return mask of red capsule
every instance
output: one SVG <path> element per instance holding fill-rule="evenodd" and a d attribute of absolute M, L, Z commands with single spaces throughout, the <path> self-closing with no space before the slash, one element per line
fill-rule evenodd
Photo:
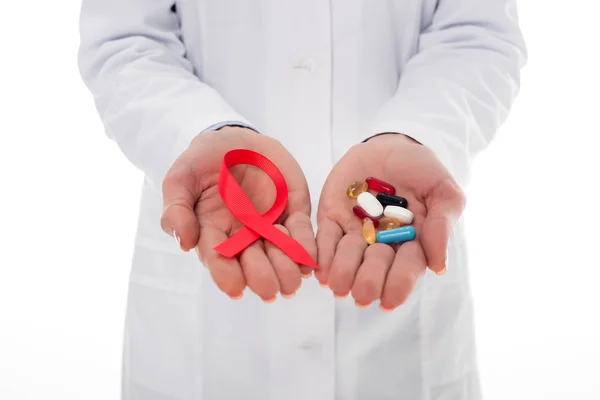
<path fill-rule="evenodd" d="M 379 220 L 367 214 L 365 210 L 359 206 L 353 206 L 353 211 L 356 216 L 362 220 L 366 219 L 367 218 L 373 221 L 373 224 L 376 229 L 379 225 Z"/>
<path fill-rule="evenodd" d="M 367 182 L 369 189 L 373 190 L 374 191 L 386 193 L 391 195 L 395 195 L 396 191 L 394 187 L 390 184 L 386 182 L 376 178 L 372 177 L 368 177 L 365 181 Z"/>

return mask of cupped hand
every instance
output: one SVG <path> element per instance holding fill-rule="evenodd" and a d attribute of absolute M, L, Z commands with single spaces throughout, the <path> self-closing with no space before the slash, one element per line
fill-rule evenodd
<path fill-rule="evenodd" d="M 161 224 L 163 230 L 176 237 L 182 250 L 186 251 L 195 248 L 202 262 L 210 271 L 212 277 L 219 289 L 234 299 L 241 298 L 246 285 L 266 302 L 274 301 L 279 292 L 286 297 L 292 297 L 301 285 L 301 276 L 310 276 L 312 268 L 298 265 L 270 242 L 259 239 L 235 258 L 224 258 L 213 249 L 243 227 L 224 205 L 218 190 L 218 177 L 225 153 L 236 148 L 244 148 L 260 153 L 275 163 L 285 177 L 289 192 L 287 207 L 275 226 L 296 240 L 316 259 L 316 243 L 310 218 L 311 204 L 307 182 L 299 165 L 293 157 L 277 140 L 244 128 L 226 127 L 216 131 L 203 133 L 197 136 L 169 170 L 163 182 L 163 199 L 164 207 Z M 269 177 L 258 168 L 247 165 L 238 165 L 230 169 L 230 171 L 258 212 L 263 215 L 273 204 L 275 197 L 275 186 Z"/>
<path fill-rule="evenodd" d="M 379 299 L 383 311 L 393 310 L 407 299 L 419 278 L 423 275 L 428 267 L 439 275 L 446 271 L 447 248 L 455 224 L 465 208 L 465 196 L 446 168 L 441 163 L 430 149 L 401 134 L 390 133 L 377 136 L 350 149 L 333 168 L 324 185 L 320 198 L 317 216 L 317 240 L 319 269 L 315 274 L 320 283 L 329 287 L 337 297 L 344 297 L 351 293 L 357 305 L 363 307 Z M 371 176 L 390 183 L 396 188 L 396 194 L 408 200 L 408 209 L 414 213 L 413 225 L 418 235 L 413 241 L 392 245 L 377 243 L 368 246 L 362 235 L 362 221 L 351 211 L 357 200 L 347 197 L 346 190 L 351 182 L 365 179 Z"/>

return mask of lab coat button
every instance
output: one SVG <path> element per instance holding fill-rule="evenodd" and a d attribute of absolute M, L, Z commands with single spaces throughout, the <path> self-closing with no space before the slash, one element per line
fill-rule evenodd
<path fill-rule="evenodd" d="M 314 59 L 310 58 L 306 58 L 299 61 L 293 68 L 296 69 L 300 70 L 304 70 L 311 73 L 315 71 L 316 69 L 316 63 Z"/>

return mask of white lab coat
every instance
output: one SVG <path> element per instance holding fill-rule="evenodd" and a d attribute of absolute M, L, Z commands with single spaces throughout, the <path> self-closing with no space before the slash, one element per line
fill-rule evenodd
<path fill-rule="evenodd" d="M 107 134 L 145 175 L 134 257 L 131 270 L 124 345 L 123 400 L 251 399 L 256 400 L 367 400 L 390 399 L 427 400 L 471 400 L 480 398 L 463 225 L 462 220 L 450 245 L 448 273 L 440 278 L 428 272 L 406 303 L 392 313 L 382 313 L 376 304 L 366 309 L 356 309 L 351 298 L 336 301 L 330 291 L 319 287 L 314 279 L 306 280 L 295 298 L 266 305 L 253 294 L 235 302 L 219 292 L 193 252 L 181 253 L 174 239 L 162 232 L 159 223 L 162 209 L 161 182 L 168 168 L 196 134 L 222 121 L 239 121 L 281 141 L 299 161 L 308 179 L 315 214 L 322 185 L 333 164 L 353 145 L 374 134 L 387 131 L 404 132 L 432 149 L 463 186 L 467 183 L 470 160 L 486 146 L 505 119 L 518 90 L 520 71 L 526 60 L 526 49 L 517 24 L 515 0 L 176 0 L 112 0 L 82 0 L 80 68 L 84 80 L 92 92 Z"/>

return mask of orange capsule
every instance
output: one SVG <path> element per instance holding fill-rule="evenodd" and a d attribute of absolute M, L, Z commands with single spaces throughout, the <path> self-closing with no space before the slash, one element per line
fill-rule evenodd
<path fill-rule="evenodd" d="M 362 193 L 367 191 L 368 189 L 368 185 L 366 181 L 355 181 L 350 184 L 347 189 L 347 193 L 348 197 L 352 198 L 356 198 Z"/>
<path fill-rule="evenodd" d="M 403 225 L 401 221 L 396 218 L 392 217 L 384 217 L 379 220 L 379 226 L 380 230 L 388 230 L 398 228 L 402 226 Z"/>
<path fill-rule="evenodd" d="M 376 242 L 376 231 L 373 222 L 370 218 L 363 219 L 362 233 L 364 238 L 369 245 L 370 245 Z"/>

